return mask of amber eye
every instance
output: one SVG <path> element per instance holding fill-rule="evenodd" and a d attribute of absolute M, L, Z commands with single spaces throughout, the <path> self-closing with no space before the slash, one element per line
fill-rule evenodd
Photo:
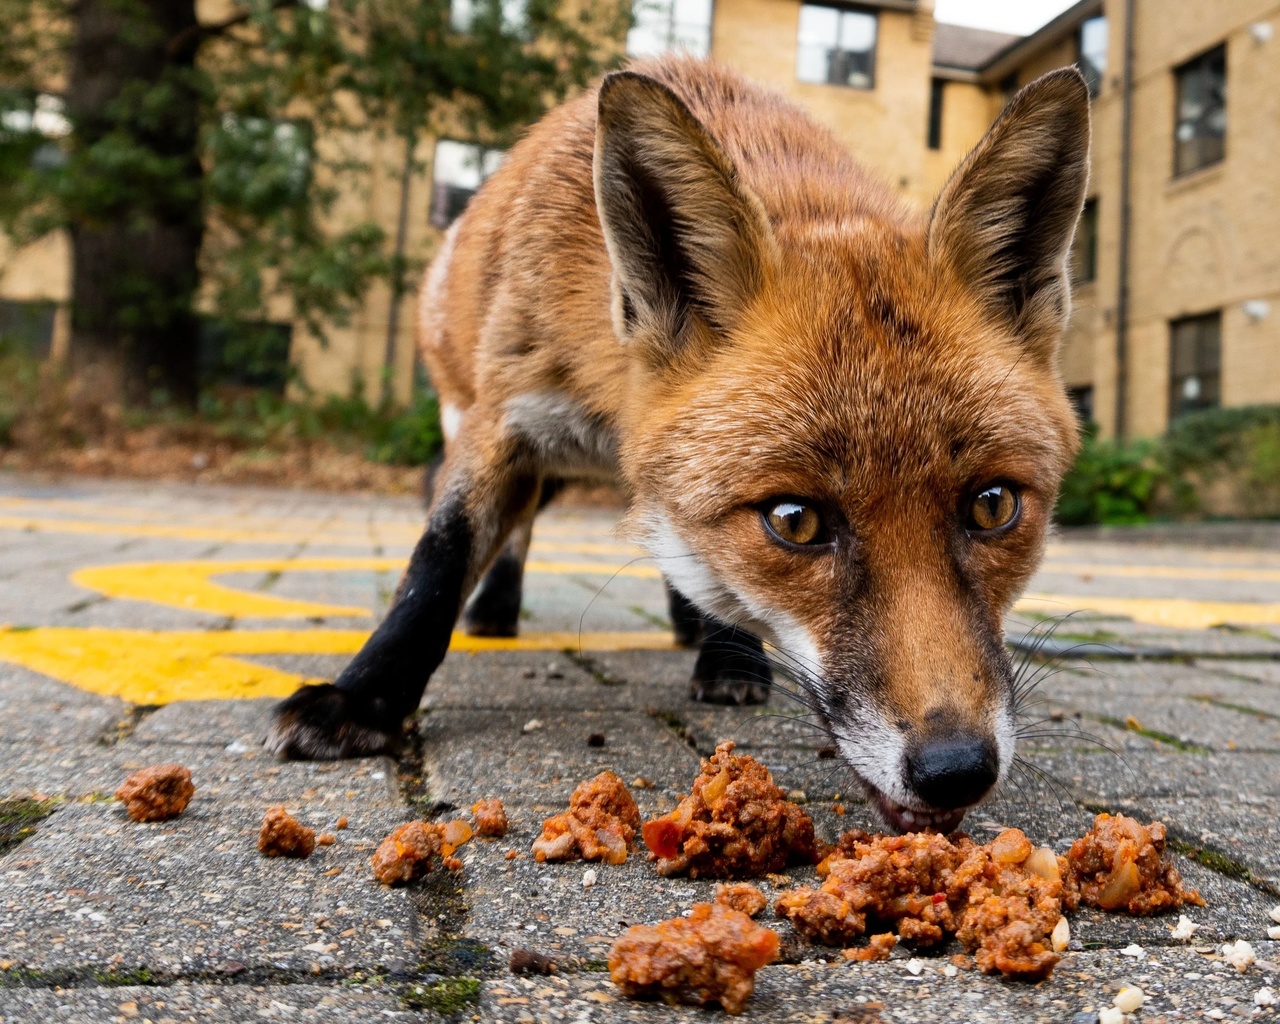
<path fill-rule="evenodd" d="M 783 500 L 768 505 L 762 511 L 763 518 L 770 532 L 784 543 L 803 546 L 824 543 L 826 539 L 822 518 L 815 508 L 795 501 Z"/>
<path fill-rule="evenodd" d="M 1020 502 L 1017 492 L 1007 485 L 1001 484 L 987 487 L 975 495 L 970 506 L 968 516 L 968 529 L 976 531 L 993 531 L 1009 525 L 1016 519 L 1020 508 Z"/>

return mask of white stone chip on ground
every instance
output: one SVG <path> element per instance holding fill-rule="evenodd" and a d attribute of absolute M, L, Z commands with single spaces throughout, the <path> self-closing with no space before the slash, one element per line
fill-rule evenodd
<path fill-rule="evenodd" d="M 948 978 L 955 978 L 959 973 L 959 969 L 953 964 L 948 964 L 944 966 L 943 971 L 944 976 Z"/>
<path fill-rule="evenodd" d="M 906 967 L 909 973 L 917 976 L 921 974 L 924 968 L 924 964 L 921 960 L 913 958 L 907 962 Z"/>
<path fill-rule="evenodd" d="M 1101 1009 L 1098 1014 L 1098 1020 L 1099 1024 L 1123 1024 L 1125 1017 L 1124 1012 L 1115 1006 L 1109 1006 Z"/>
<path fill-rule="evenodd" d="M 1224 1020 L 1226 1015 L 1224 1011 L 1219 1008 L 1215 1007 L 1205 1011 L 1205 1016 L 1214 1020 Z"/>
<path fill-rule="evenodd" d="M 1257 1006 L 1264 1007 L 1276 1005 L 1277 1001 L 1277 997 L 1275 991 L 1270 987 L 1262 987 L 1254 994 L 1253 1001 Z"/>
<path fill-rule="evenodd" d="M 1132 944 L 1120 950 L 1121 955 L 1131 957 L 1136 959 L 1140 959 L 1146 956 L 1145 950 L 1140 945 Z"/>
<path fill-rule="evenodd" d="M 1146 993 L 1139 987 L 1126 985 L 1121 988 L 1113 1000 L 1114 1006 L 1126 1014 L 1134 1013 L 1146 1000 Z"/>
<path fill-rule="evenodd" d="M 1193 922 L 1186 915 L 1180 915 L 1177 925 L 1172 929 L 1171 936 L 1175 941 L 1187 941 L 1191 939 L 1201 926 Z"/>
<path fill-rule="evenodd" d="M 527 734 L 543 728 L 543 722 L 536 718 L 534 718 L 525 723 L 522 728 L 522 732 Z"/>
<path fill-rule="evenodd" d="M 1252 945 L 1244 940 L 1238 940 L 1233 944 L 1228 943 L 1221 946 L 1221 952 L 1226 961 L 1239 972 L 1243 973 L 1256 962 L 1256 957 Z"/>
<path fill-rule="evenodd" d="M 582 876 L 582 886 L 584 889 L 592 887 L 597 883 L 598 875 L 595 869 L 587 869 Z"/>
<path fill-rule="evenodd" d="M 1270 918 L 1278 924 L 1280 924 L 1280 904 L 1270 910 L 1269 913 Z"/>
<path fill-rule="evenodd" d="M 1268 927 L 1267 932 L 1268 938 L 1273 940 L 1280 941 L 1280 925 Z"/>
<path fill-rule="evenodd" d="M 1055 952 L 1062 952 L 1066 950 L 1070 942 L 1070 928 L 1069 923 L 1065 917 L 1060 917 L 1053 929 L 1050 937 L 1052 948 Z"/>

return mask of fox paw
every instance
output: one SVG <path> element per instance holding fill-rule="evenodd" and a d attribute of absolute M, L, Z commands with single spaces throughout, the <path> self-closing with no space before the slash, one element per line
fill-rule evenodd
<path fill-rule="evenodd" d="M 395 751 L 399 738 L 391 733 L 354 721 L 349 694 L 328 683 L 304 686 L 275 707 L 264 746 L 282 758 L 300 760 L 327 760 L 367 756 Z"/>

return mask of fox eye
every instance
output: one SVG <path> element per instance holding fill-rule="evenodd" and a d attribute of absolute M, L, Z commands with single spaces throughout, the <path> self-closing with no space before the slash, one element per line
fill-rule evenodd
<path fill-rule="evenodd" d="M 1005 484 L 987 486 L 974 496 L 968 511 L 968 519 L 967 528 L 973 531 L 994 531 L 1010 525 L 1016 520 L 1020 511 L 1020 499 L 1017 491 Z"/>
<path fill-rule="evenodd" d="M 802 546 L 826 543 L 826 533 L 821 515 L 811 506 L 793 500 L 781 500 L 766 506 L 762 511 L 764 521 L 770 533 L 785 544 Z"/>

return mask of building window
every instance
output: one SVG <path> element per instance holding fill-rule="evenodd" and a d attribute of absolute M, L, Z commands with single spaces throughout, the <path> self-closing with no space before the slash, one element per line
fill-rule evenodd
<path fill-rule="evenodd" d="M 1108 24 L 1105 16 L 1098 16 L 1087 19 L 1081 23 L 1077 38 L 1077 66 L 1085 78 L 1091 97 L 1096 98 L 1100 93 L 1106 68 L 1108 37 Z"/>
<path fill-rule="evenodd" d="M 1098 199 L 1092 198 L 1085 202 L 1075 236 L 1072 251 L 1072 275 L 1075 283 L 1080 284 L 1094 281 L 1097 276 L 1098 224 Z"/>
<path fill-rule="evenodd" d="M 296 206 L 304 201 L 312 180 L 313 128 L 308 121 L 280 120 L 225 112 L 208 138 L 208 151 L 212 163 L 207 177 L 210 194 L 218 202 L 234 209 L 253 203 L 255 208 Z"/>
<path fill-rule="evenodd" d="M 1221 45 L 1175 69 L 1177 95 L 1174 163 L 1175 175 L 1181 175 L 1223 160 L 1225 153 L 1225 135 L 1227 122 L 1226 101 L 1226 48 Z"/>
<path fill-rule="evenodd" d="M 1220 310 L 1212 313 L 1176 320 L 1171 323 L 1170 392 L 1169 419 L 1200 409 L 1220 406 L 1221 326 Z"/>
<path fill-rule="evenodd" d="M 698 56 L 705 56 L 710 50 L 712 15 L 712 0 L 635 0 L 632 11 L 633 24 L 627 35 L 627 53 L 632 56 L 648 56 L 679 50 Z"/>
<path fill-rule="evenodd" d="M 927 144 L 930 150 L 941 150 L 942 138 L 943 109 L 945 86 L 945 80 L 934 77 L 931 81 L 928 121 Z"/>
<path fill-rule="evenodd" d="M 503 151 L 442 138 L 436 143 L 432 174 L 432 192 L 429 219 L 431 224 L 439 228 L 447 227 L 462 212 L 471 196 L 477 191 L 483 181 L 497 169 L 505 155 Z"/>
<path fill-rule="evenodd" d="M 496 7 L 491 7 L 486 0 L 450 0 L 450 21 L 454 30 L 460 33 L 471 33 L 475 27 L 477 20 L 492 16 L 495 12 L 500 20 L 500 28 L 506 34 L 521 35 L 526 30 L 526 0 L 498 0 Z"/>
<path fill-rule="evenodd" d="M 61 98 L 50 94 L 28 94 L 0 89 L 0 159 L 12 166 L 26 164 L 37 170 L 50 170 L 59 168 L 67 164 L 68 158 L 60 142 L 71 132 L 71 125 L 65 114 L 65 105 Z"/>
<path fill-rule="evenodd" d="M 799 80 L 805 82 L 840 85 L 863 89 L 872 89 L 874 84 L 877 20 L 874 13 L 808 4 L 802 4 L 800 12 L 796 73 Z"/>
<path fill-rule="evenodd" d="M 1094 389 L 1092 385 L 1087 385 L 1067 388 L 1068 396 L 1081 426 L 1087 428 L 1094 424 Z"/>

